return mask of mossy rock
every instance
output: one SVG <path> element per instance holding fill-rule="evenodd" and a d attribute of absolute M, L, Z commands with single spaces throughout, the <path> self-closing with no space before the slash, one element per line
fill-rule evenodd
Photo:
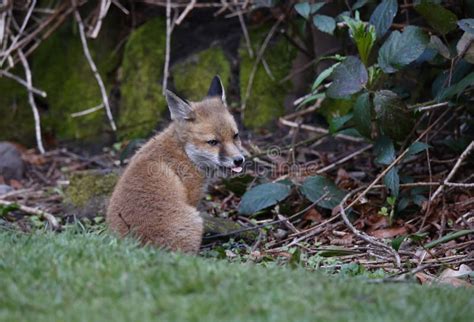
<path fill-rule="evenodd" d="M 27 92 L 25 88 L 9 78 L 0 77 L 0 141 L 7 140 L 18 142 L 32 147 L 35 143 L 35 132 L 33 115 L 28 100 Z M 25 73 L 19 68 L 16 68 L 11 72 L 23 78 Z"/>
<path fill-rule="evenodd" d="M 280 84 L 280 81 L 290 73 L 293 61 L 296 56 L 296 51 L 292 45 L 288 43 L 285 39 L 280 38 L 270 42 L 263 56 L 271 70 L 274 79 L 272 80 L 263 67 L 262 63 L 260 63 L 255 74 L 251 89 L 251 93 L 246 103 L 246 108 L 244 112 L 244 122 L 245 126 L 254 129 L 268 126 L 280 116 L 285 113 L 284 101 L 292 86 L 290 80 Z M 250 59 L 244 39 L 242 38 L 239 53 L 241 58 L 240 65 L 240 93 L 242 100 L 246 94 L 248 81 L 255 62 L 255 57 Z M 249 31 L 251 43 L 256 54 L 268 33 L 269 27 L 260 27 L 260 28 Z"/>
<path fill-rule="evenodd" d="M 102 104 L 102 98 L 98 84 L 84 55 L 76 25 L 68 23 L 43 42 L 34 54 L 32 61 L 33 82 L 38 87 L 46 91 L 49 96 L 45 99 L 48 107 L 47 113 L 43 113 L 42 117 L 45 130 L 54 133 L 57 138 L 61 140 L 80 139 L 92 141 L 97 139 L 98 135 L 110 130 L 109 124 L 103 109 L 94 113 L 72 119 L 71 114 Z M 107 76 L 115 67 L 118 62 L 117 55 L 113 53 L 114 43 L 111 39 L 115 38 L 113 28 L 106 18 L 103 28 L 112 30 L 103 30 L 96 40 L 88 40 L 89 48 L 103 80 L 106 84 L 107 89 L 111 88 L 111 82 Z"/>
<path fill-rule="evenodd" d="M 166 31 L 165 21 L 161 18 L 155 18 L 150 20 L 132 32 L 126 44 L 122 63 L 121 106 L 118 120 L 119 134 L 119 138 L 133 138 L 144 137 L 150 134 L 154 129 L 157 123 L 167 109 L 166 101 L 162 93 L 162 86 L 163 70 L 165 55 L 166 35 Z"/>
<path fill-rule="evenodd" d="M 70 183 L 65 193 L 65 202 L 68 207 L 68 213 L 72 213 L 78 217 L 94 217 L 97 215 L 105 215 L 107 205 L 108 201 L 119 178 L 117 173 L 109 171 L 93 170 L 89 171 L 84 171 L 75 173 L 70 176 L 69 181 Z"/>
<path fill-rule="evenodd" d="M 231 70 L 231 66 L 230 62 L 225 55 L 223 50 L 219 47 L 211 47 L 192 56 L 184 61 L 173 66 L 172 71 L 175 86 L 178 92 L 184 97 L 193 101 L 198 101 L 205 97 L 212 79 L 215 75 L 219 75 L 225 88 L 227 89 L 230 81 Z"/>

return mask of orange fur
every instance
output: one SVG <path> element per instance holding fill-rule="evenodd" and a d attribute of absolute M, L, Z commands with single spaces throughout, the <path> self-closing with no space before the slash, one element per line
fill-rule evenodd
<path fill-rule="evenodd" d="M 220 97 L 207 98 L 200 102 L 189 103 L 179 100 L 178 109 L 187 103 L 185 114 L 182 110 L 176 110 L 174 94 L 168 93 L 173 96 L 167 99 L 174 120 L 165 130 L 148 141 L 132 159 L 116 187 L 110 201 L 106 218 L 109 228 L 121 236 L 133 235 L 144 244 L 150 244 L 172 250 L 196 253 L 200 248 L 203 230 L 203 222 L 196 207 L 206 189 L 209 174 L 223 168 L 229 167 L 229 161 L 241 156 L 240 140 L 236 138 L 237 128 L 236 123 Z M 216 146 L 209 144 L 210 139 L 218 141 Z"/>

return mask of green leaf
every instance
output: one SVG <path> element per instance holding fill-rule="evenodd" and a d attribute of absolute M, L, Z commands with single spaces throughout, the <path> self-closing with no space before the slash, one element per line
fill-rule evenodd
<path fill-rule="evenodd" d="M 474 34 L 474 19 L 472 18 L 468 19 L 463 19 L 458 21 L 458 23 L 457 23 L 460 28 L 466 32 L 471 33 L 469 34 Z"/>
<path fill-rule="evenodd" d="M 393 31 L 389 37 L 382 46 L 379 52 L 378 62 L 380 66 L 385 73 L 393 73 L 414 61 L 423 53 L 429 41 L 428 37 L 420 28 L 412 26 L 407 26 L 402 34 L 398 31 Z"/>
<path fill-rule="evenodd" d="M 472 64 L 474 64 L 474 34 L 469 33 L 465 32 L 460 39 L 457 44 L 456 47 L 458 55 L 463 57 L 463 59 Z"/>
<path fill-rule="evenodd" d="M 376 156 L 375 162 L 382 165 L 387 165 L 391 163 L 395 160 L 395 150 L 394 145 L 391 139 L 385 136 L 380 136 L 375 143 L 374 147 L 374 151 L 377 157 Z"/>
<path fill-rule="evenodd" d="M 250 215 L 268 207 L 274 205 L 283 200 L 290 195 L 291 187 L 287 185 L 279 183 L 268 183 L 266 184 L 258 185 L 245 193 L 242 198 L 241 202 L 239 206 L 239 211 L 241 214 Z"/>
<path fill-rule="evenodd" d="M 397 167 L 393 167 L 384 177 L 383 182 L 384 180 L 384 184 L 390 191 L 391 195 L 397 198 L 399 194 L 400 180 L 398 173 Z"/>
<path fill-rule="evenodd" d="M 305 179 L 300 189 L 303 194 L 312 202 L 317 202 L 317 206 L 318 205 L 323 208 L 332 209 L 340 204 L 345 195 L 345 192 L 341 190 L 329 179 L 322 176 L 312 176 Z M 326 194 L 326 195 L 321 201 L 320 199 Z"/>
<path fill-rule="evenodd" d="M 313 91 L 319 87 L 323 81 L 329 77 L 333 72 L 334 70 L 340 63 L 335 63 L 335 64 L 326 69 L 320 73 L 314 82 L 312 86 L 312 91 Z"/>
<path fill-rule="evenodd" d="M 308 2 L 303 2 L 305 3 L 300 3 L 296 4 L 294 8 L 298 13 L 299 14 L 306 19 L 308 19 L 311 15 L 315 13 L 325 5 L 325 2 L 322 2 L 310 5 Z"/>
<path fill-rule="evenodd" d="M 372 117 L 372 108 L 369 93 L 362 93 L 357 99 L 354 105 L 353 118 L 354 123 L 356 128 L 360 134 L 368 138 L 371 138 L 372 129 L 372 125 L 371 121 Z"/>
<path fill-rule="evenodd" d="M 348 26 L 350 31 L 350 34 L 356 44 L 360 56 L 363 63 L 367 66 L 369 57 L 373 46 L 376 40 L 376 34 L 374 25 L 367 24 L 360 20 L 354 19 L 347 17 L 342 17 Z"/>
<path fill-rule="evenodd" d="M 313 17 L 313 23 L 316 28 L 323 32 L 333 35 L 333 33 L 336 27 L 336 23 L 335 19 L 329 16 L 317 14 Z"/>
<path fill-rule="evenodd" d="M 409 148 L 407 153 L 407 157 L 410 156 L 412 156 L 421 152 L 425 150 L 430 148 L 430 145 L 426 144 L 422 142 L 417 141 L 417 142 L 412 143 Z"/>
<path fill-rule="evenodd" d="M 335 133 L 344 126 L 344 124 L 351 120 L 353 116 L 352 113 L 348 113 L 348 114 L 341 116 L 337 117 L 333 117 L 330 122 L 329 126 L 329 130 L 331 134 L 334 134 Z"/>
<path fill-rule="evenodd" d="M 449 59 L 451 58 L 451 54 L 449 49 L 448 48 L 442 41 L 438 36 L 432 35 L 430 38 L 430 40 L 429 47 L 434 49 L 442 56 L 447 59 Z"/>
<path fill-rule="evenodd" d="M 377 121 L 384 134 L 395 140 L 401 140 L 405 139 L 407 134 L 413 129 L 414 123 L 414 119 L 412 113 L 407 108 L 404 102 L 393 92 L 386 90 L 376 92 L 374 99 L 374 103 Z"/>
<path fill-rule="evenodd" d="M 341 64 L 336 67 L 333 73 L 333 81 L 327 91 L 327 96 L 334 98 L 342 98 L 358 92 L 364 87 L 367 82 L 368 78 L 367 70 L 360 60 L 356 57 L 352 56 L 348 56 Z"/>
<path fill-rule="evenodd" d="M 398 8 L 397 0 L 383 0 L 376 8 L 373 12 L 370 18 L 370 23 L 375 26 L 376 33 L 378 38 L 380 38 L 387 32 L 391 25 L 395 16 L 396 16 Z"/>
<path fill-rule="evenodd" d="M 458 20 L 457 16 L 452 12 L 439 4 L 431 3 L 423 0 L 420 4 L 415 6 L 415 10 L 424 18 L 431 27 L 443 35 L 447 33 L 456 29 L 457 20 Z"/>
<path fill-rule="evenodd" d="M 12 211 L 18 210 L 20 207 L 16 204 L 11 204 L 9 205 L 0 205 L 0 217 L 4 217 L 5 216 Z"/>
<path fill-rule="evenodd" d="M 319 252 L 318 253 L 319 256 L 326 257 L 332 257 L 345 256 L 360 253 L 356 250 L 342 247 L 325 247 L 324 249 Z"/>
<path fill-rule="evenodd" d="M 394 238 L 391 243 L 392 248 L 396 251 L 398 251 L 399 250 L 402 243 L 407 237 L 408 236 L 401 236 Z"/>
<path fill-rule="evenodd" d="M 298 14 L 300 14 L 303 18 L 308 19 L 311 9 L 310 4 L 307 2 L 303 2 L 305 3 L 299 3 L 294 6 L 294 7 Z"/>
<path fill-rule="evenodd" d="M 367 4 L 368 0 L 357 0 L 352 6 L 352 10 L 356 10 L 359 9 Z"/>
<path fill-rule="evenodd" d="M 468 87 L 474 84 L 474 72 L 472 72 L 469 74 L 460 81 L 444 90 L 443 89 L 437 97 L 438 101 L 449 99 L 457 95 L 459 95 Z"/>
<path fill-rule="evenodd" d="M 462 230 L 448 234 L 436 240 L 431 242 L 424 245 L 424 248 L 429 249 L 434 247 L 438 245 L 467 235 L 474 234 L 474 229 L 470 229 L 468 230 Z"/>
<path fill-rule="evenodd" d="M 428 233 L 424 232 L 422 233 L 415 233 L 408 236 L 409 239 L 415 242 L 420 242 L 425 239 L 428 235 Z"/>

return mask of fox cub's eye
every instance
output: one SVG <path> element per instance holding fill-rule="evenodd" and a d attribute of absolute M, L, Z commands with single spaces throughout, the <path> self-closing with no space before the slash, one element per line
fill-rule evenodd
<path fill-rule="evenodd" d="M 238 139 L 239 137 L 239 133 L 237 133 L 234 135 L 234 139 Z"/>
<path fill-rule="evenodd" d="M 208 144 L 212 146 L 215 146 L 220 142 L 216 140 L 210 140 L 206 142 L 208 143 Z"/>

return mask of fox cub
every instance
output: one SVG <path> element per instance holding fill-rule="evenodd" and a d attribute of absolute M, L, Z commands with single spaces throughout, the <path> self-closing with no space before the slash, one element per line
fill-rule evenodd
<path fill-rule="evenodd" d="M 203 221 L 196 207 L 206 189 L 210 177 L 217 173 L 232 171 L 241 173 L 244 160 L 238 130 L 235 120 L 226 107 L 225 94 L 220 78 L 216 76 L 212 81 L 206 98 L 199 102 L 187 102 L 169 91 L 165 91 L 172 122 L 166 129 L 148 141 L 134 156 L 119 181 L 112 195 L 107 212 L 107 223 L 110 229 L 122 236 L 133 235 L 144 244 L 150 244 L 172 250 L 193 253 L 197 253 L 201 245 L 203 230 Z"/>

